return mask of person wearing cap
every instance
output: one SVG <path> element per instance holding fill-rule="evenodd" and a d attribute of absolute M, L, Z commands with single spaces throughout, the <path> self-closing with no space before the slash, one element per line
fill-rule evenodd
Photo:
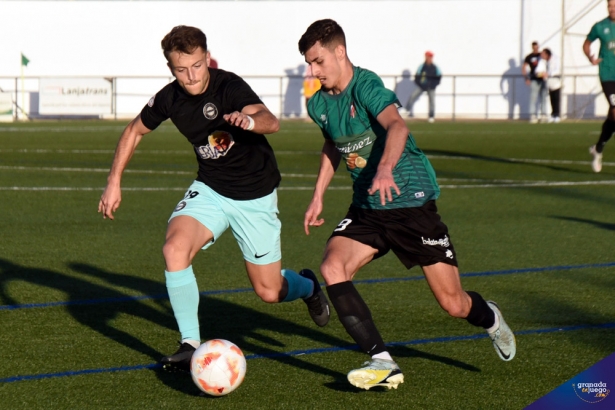
<path fill-rule="evenodd" d="M 423 92 L 427 92 L 429 101 L 429 121 L 430 123 L 434 122 L 435 110 L 435 89 L 440 83 L 442 74 L 440 70 L 433 62 L 434 53 L 428 50 L 425 54 L 425 62 L 420 65 L 416 71 L 415 80 L 417 87 L 413 92 L 408 101 L 407 105 L 407 109 L 410 113 L 410 116 L 413 116 L 413 106 Z"/>

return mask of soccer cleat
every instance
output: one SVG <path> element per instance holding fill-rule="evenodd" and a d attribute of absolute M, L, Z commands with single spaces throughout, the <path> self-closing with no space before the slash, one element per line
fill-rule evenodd
<path fill-rule="evenodd" d="M 180 343 L 179 349 L 172 355 L 163 357 L 159 362 L 163 365 L 163 369 L 170 371 L 190 371 L 191 358 L 193 354 L 196 349 L 190 344 L 185 342 L 184 343 Z"/>
<path fill-rule="evenodd" d="M 489 335 L 492 340 L 494 348 L 501 359 L 508 362 L 514 358 L 516 351 L 516 342 L 515 337 L 510 327 L 506 324 L 497 304 L 492 301 L 487 301 L 487 303 L 497 316 L 499 320 L 499 327 L 493 332 L 489 332 Z"/>
<path fill-rule="evenodd" d="M 554 123 L 560 123 L 561 120 L 560 117 L 554 117 Z"/>
<path fill-rule="evenodd" d="M 430 123 L 434 123 L 435 119 L 433 117 L 429 117 L 428 122 Z"/>
<path fill-rule="evenodd" d="M 373 359 L 362 364 L 364 367 L 350 371 L 347 376 L 349 382 L 356 387 L 368 390 L 375 386 L 383 386 L 389 389 L 393 388 L 397 389 L 398 385 L 404 381 L 404 377 L 399 367 L 394 361 L 382 359 Z"/>
<path fill-rule="evenodd" d="M 530 121 L 529 119 L 530 124 L 537 124 L 538 122 L 538 118 L 535 116 L 531 116 Z"/>
<path fill-rule="evenodd" d="M 329 322 L 330 312 L 328 300 L 325 295 L 320 286 L 317 278 L 313 271 L 308 269 L 304 269 L 299 272 L 299 275 L 312 281 L 314 285 L 313 295 L 302 300 L 307 304 L 309 314 L 313 320 L 318 326 L 323 327 Z"/>
<path fill-rule="evenodd" d="M 598 153 L 596 150 L 596 146 L 595 145 L 591 147 L 590 146 L 589 153 L 593 156 L 592 167 L 593 171 L 597 173 L 601 172 L 602 166 L 602 153 Z"/>

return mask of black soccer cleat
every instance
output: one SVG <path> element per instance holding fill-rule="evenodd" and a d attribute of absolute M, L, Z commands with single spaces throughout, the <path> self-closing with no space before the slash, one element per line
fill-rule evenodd
<path fill-rule="evenodd" d="M 173 354 L 168 356 L 163 357 L 160 362 L 165 370 L 170 371 L 183 371 L 188 372 L 190 371 L 191 359 L 193 354 L 196 349 L 192 345 L 188 343 L 180 343 L 179 349 Z"/>
<path fill-rule="evenodd" d="M 317 278 L 313 271 L 309 269 L 304 269 L 299 272 L 300 276 L 311 280 L 314 284 L 313 296 L 303 299 L 307 306 L 309 314 L 313 320 L 318 326 L 323 327 L 328 323 L 330 315 L 329 303 L 324 293 L 321 288 Z"/>

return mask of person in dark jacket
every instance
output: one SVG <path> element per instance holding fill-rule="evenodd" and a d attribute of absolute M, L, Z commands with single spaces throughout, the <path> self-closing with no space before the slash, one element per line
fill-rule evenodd
<path fill-rule="evenodd" d="M 417 87 L 409 98 L 407 105 L 407 109 L 412 117 L 413 115 L 413 106 L 416 101 L 421 96 L 423 92 L 427 92 L 429 100 L 429 121 L 430 123 L 434 122 L 435 110 L 435 89 L 440 83 L 441 77 L 442 75 L 440 70 L 433 62 L 434 53 L 428 50 L 425 54 L 425 62 L 420 65 L 416 71 L 415 80 Z"/>

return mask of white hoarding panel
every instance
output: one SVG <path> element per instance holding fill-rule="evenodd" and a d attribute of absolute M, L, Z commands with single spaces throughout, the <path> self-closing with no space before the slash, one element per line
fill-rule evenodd
<path fill-rule="evenodd" d="M 0 92 L 0 121 L 4 122 L 13 120 L 13 109 L 12 94 L 8 93 Z"/>
<path fill-rule="evenodd" d="M 39 89 L 39 114 L 44 115 L 94 115 L 111 114 L 112 96 L 112 86 L 110 81 L 100 78 L 41 78 Z"/>

